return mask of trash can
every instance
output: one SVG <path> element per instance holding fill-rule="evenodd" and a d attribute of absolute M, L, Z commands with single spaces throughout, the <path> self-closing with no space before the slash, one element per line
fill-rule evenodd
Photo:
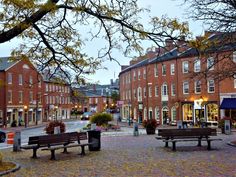
<path fill-rule="evenodd" d="M 89 145 L 89 150 L 92 151 L 99 151 L 101 147 L 101 131 L 95 130 L 89 130 L 88 133 L 88 142 L 93 144 Z"/>

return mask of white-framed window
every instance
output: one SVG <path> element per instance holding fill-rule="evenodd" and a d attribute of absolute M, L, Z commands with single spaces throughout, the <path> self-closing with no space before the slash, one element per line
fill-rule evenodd
<path fill-rule="evenodd" d="M 155 107 L 155 118 L 156 120 L 160 120 L 160 112 L 159 107 Z"/>
<path fill-rule="evenodd" d="M 143 90 L 144 94 L 144 98 L 146 98 L 147 94 L 146 93 L 146 87 L 144 87 Z"/>
<path fill-rule="evenodd" d="M 176 95 L 176 90 L 175 83 L 172 83 L 171 86 L 171 95 L 174 96 Z"/>
<path fill-rule="evenodd" d="M 149 97 L 152 97 L 152 87 L 150 86 L 149 85 L 148 90 Z"/>
<path fill-rule="evenodd" d="M 136 93 L 136 89 L 133 90 L 134 98 L 135 100 L 137 97 Z"/>
<path fill-rule="evenodd" d="M 176 107 L 175 106 L 171 108 L 171 120 L 172 122 L 176 122 Z"/>
<path fill-rule="evenodd" d="M 165 82 L 162 86 L 162 96 L 167 96 L 168 94 L 168 87 L 166 83 Z"/>
<path fill-rule="evenodd" d="M 183 94 L 189 94 L 189 83 L 190 82 L 187 81 L 183 82 Z"/>
<path fill-rule="evenodd" d="M 158 86 L 156 84 L 155 89 L 155 97 L 158 97 L 159 92 L 158 94 L 159 90 L 158 92 Z"/>
<path fill-rule="evenodd" d="M 23 78 L 22 74 L 19 74 L 18 79 L 18 84 L 21 85 L 23 84 Z"/>
<path fill-rule="evenodd" d="M 8 84 L 12 84 L 12 73 L 8 73 Z"/>
<path fill-rule="evenodd" d="M 153 114 L 152 107 L 149 107 L 149 117 L 147 118 L 152 119 L 153 118 Z"/>
<path fill-rule="evenodd" d="M 146 69 L 144 67 L 143 74 L 143 79 L 146 79 Z"/>
<path fill-rule="evenodd" d="M 8 103 L 12 103 L 12 90 L 8 90 L 8 96 L 7 94 L 8 102 Z"/>
<path fill-rule="evenodd" d="M 195 93 L 201 93 L 201 81 L 199 80 L 197 81 L 195 81 Z"/>
<path fill-rule="evenodd" d="M 165 76 L 166 76 L 166 65 L 164 64 L 162 64 L 162 75 Z"/>
<path fill-rule="evenodd" d="M 235 62 L 236 64 L 236 51 L 234 51 L 233 54 L 233 62 Z"/>
<path fill-rule="evenodd" d="M 138 70 L 138 80 L 142 79 L 141 78 L 141 72 L 142 71 Z"/>
<path fill-rule="evenodd" d="M 234 88 L 236 88 L 236 79 L 234 79 Z"/>
<path fill-rule="evenodd" d="M 170 71 L 171 75 L 174 75 L 175 73 L 175 64 L 171 64 L 170 67 Z"/>
<path fill-rule="evenodd" d="M 215 58 L 211 57 L 207 59 L 207 69 L 210 70 L 214 70 L 214 59 Z"/>
<path fill-rule="evenodd" d="M 154 76 L 157 77 L 158 77 L 158 66 L 159 65 L 155 64 L 154 71 Z"/>
<path fill-rule="evenodd" d="M 215 91 L 215 84 L 213 79 L 209 80 L 208 81 L 208 93 L 214 93 Z"/>
<path fill-rule="evenodd" d="M 135 82 L 136 78 L 136 73 L 137 72 L 133 71 L 133 79 Z"/>
<path fill-rule="evenodd" d="M 194 62 L 194 72 L 200 72 L 201 68 L 201 63 L 200 59 L 196 59 Z"/>
<path fill-rule="evenodd" d="M 142 88 L 140 87 L 138 87 L 138 101 L 142 101 Z"/>
<path fill-rule="evenodd" d="M 145 106 L 143 113 L 144 115 L 143 114 L 145 121 L 147 118 L 147 110 Z"/>
<path fill-rule="evenodd" d="M 22 103 L 23 101 L 23 91 L 19 91 L 19 103 Z"/>
<path fill-rule="evenodd" d="M 184 73 L 188 73 L 189 71 L 189 62 L 187 61 L 183 61 L 182 64 L 182 72 Z"/>
<path fill-rule="evenodd" d="M 31 84 L 32 86 L 33 82 L 33 78 L 30 74 L 29 79 L 29 84 Z"/>

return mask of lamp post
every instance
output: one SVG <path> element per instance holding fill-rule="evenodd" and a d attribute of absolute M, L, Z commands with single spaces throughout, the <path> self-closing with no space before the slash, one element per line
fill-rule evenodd
<path fill-rule="evenodd" d="M 27 128 L 28 121 L 27 116 L 28 106 L 26 105 L 24 105 L 24 111 L 25 115 L 24 116 L 25 128 Z"/>
<path fill-rule="evenodd" d="M 129 127 L 131 124 L 130 115 L 131 117 L 130 112 L 130 106 L 131 104 L 129 100 L 128 105 L 128 123 Z"/>
<path fill-rule="evenodd" d="M 106 109 L 109 110 L 109 96 L 108 98 L 109 94 L 109 88 L 107 86 L 106 91 L 107 98 L 106 105 L 107 103 Z"/>
<path fill-rule="evenodd" d="M 77 118 L 78 110 L 77 112 L 78 107 L 79 106 L 75 105 L 75 110 L 76 118 L 77 120 Z"/>
<path fill-rule="evenodd" d="M 57 120 L 57 114 L 58 106 L 53 107 L 55 108 L 56 113 L 55 120 Z"/>

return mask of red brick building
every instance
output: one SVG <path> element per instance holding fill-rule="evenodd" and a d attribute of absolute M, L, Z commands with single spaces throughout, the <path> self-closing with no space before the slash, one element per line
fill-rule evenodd
<path fill-rule="evenodd" d="M 34 66 L 27 60 L 16 60 L 14 61 L 7 57 L 3 58 L 0 58 L 0 84 L 1 82 L 0 89 L 0 126 L 11 126 L 12 123 L 15 122 L 16 126 L 23 124 L 26 126 L 34 124 L 41 123 L 42 121 L 42 101 L 41 97 L 44 93 L 43 87 L 44 87 L 42 80 L 42 76 L 38 73 Z"/>
<path fill-rule="evenodd" d="M 133 118 L 140 122 L 144 119 L 153 118 L 157 119 L 160 124 L 176 124 L 176 120 L 182 120 L 186 122 L 191 122 L 195 123 L 200 120 L 206 121 L 209 125 L 216 125 L 219 118 L 224 116 L 227 110 L 220 110 L 220 106 L 223 99 L 227 97 L 232 98 L 236 97 L 236 79 L 221 79 L 214 76 L 214 72 L 228 71 L 231 65 L 236 65 L 236 58 L 234 45 L 225 45 L 218 50 L 214 49 L 208 50 L 205 54 L 200 57 L 197 50 L 189 47 L 181 41 L 179 42 L 178 47 L 174 47 L 174 46 L 169 39 L 166 43 L 168 51 L 162 52 L 162 54 L 157 56 L 151 55 L 147 55 L 140 60 L 132 61 L 129 66 L 124 67 L 119 76 L 120 78 L 120 94 L 121 100 L 125 102 L 122 106 L 122 118 L 125 119 Z M 207 40 L 221 39 L 221 34 L 211 34 Z M 204 77 L 196 75 L 206 69 L 209 73 Z M 212 75 L 208 74 L 212 72 Z"/>

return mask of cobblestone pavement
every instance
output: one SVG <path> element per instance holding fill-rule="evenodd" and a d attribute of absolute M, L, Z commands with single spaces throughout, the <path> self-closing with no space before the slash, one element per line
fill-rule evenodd
<path fill-rule="evenodd" d="M 236 177 L 236 147 L 234 147 L 227 145 L 228 142 L 236 139 L 236 133 L 229 135 L 225 135 L 219 134 L 218 137 L 224 140 L 212 142 L 212 146 L 213 150 L 209 151 L 206 150 L 206 142 L 203 142 L 203 147 L 196 147 L 197 142 L 187 142 L 177 143 L 177 151 L 173 152 L 169 149 L 164 148 L 164 144 L 162 141 L 154 139 L 156 135 L 147 135 L 143 133 L 139 136 L 132 136 L 132 129 L 126 128 L 128 129 L 127 134 L 123 133 L 119 134 L 110 133 L 110 136 L 102 134 L 101 143 L 101 151 L 90 152 L 86 149 L 86 156 L 82 157 L 78 154 L 79 150 L 78 147 L 69 149 L 70 154 L 64 154 L 60 153 L 60 150 L 56 151 L 56 161 L 49 160 L 50 156 L 50 152 L 45 152 L 38 150 L 39 159 L 31 159 L 32 150 L 26 150 L 19 152 L 12 152 L 12 149 L 6 149 L 2 151 L 4 155 L 4 161 L 11 161 L 16 162 L 21 165 L 21 169 L 6 176 L 16 176 L 23 177 L 27 176 L 36 177 L 46 176 L 55 177 L 72 177 L 83 176 L 107 177 L 114 176 L 121 177 L 134 176 L 138 177 L 155 176 L 159 176 L 163 177 L 168 176 L 184 176 L 203 177 L 208 176 L 213 177 L 219 177 L 223 176 L 232 177 Z"/>

